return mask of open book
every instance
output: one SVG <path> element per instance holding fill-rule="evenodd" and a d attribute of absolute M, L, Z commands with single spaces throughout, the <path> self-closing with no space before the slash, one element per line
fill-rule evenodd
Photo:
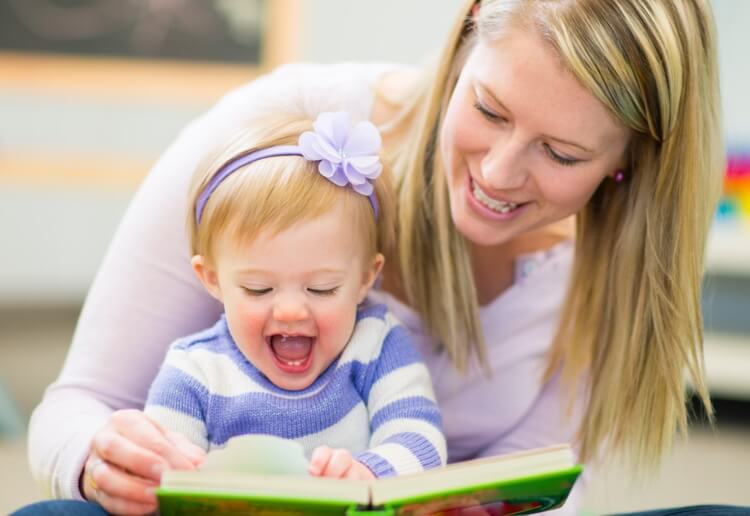
<path fill-rule="evenodd" d="M 282 515 L 351 515 L 363 513 L 385 515 L 460 514 L 462 509 L 481 506 L 485 511 L 471 514 L 505 515 L 534 513 L 561 506 L 583 468 L 575 463 L 574 454 L 567 444 L 454 464 L 420 473 L 370 481 L 358 481 L 312 477 L 307 474 L 307 463 L 300 444 L 267 436 L 245 436 L 231 440 L 225 449 L 210 453 L 201 469 L 193 471 L 168 471 L 163 474 L 161 485 L 157 490 L 161 515 L 225 514 Z"/>

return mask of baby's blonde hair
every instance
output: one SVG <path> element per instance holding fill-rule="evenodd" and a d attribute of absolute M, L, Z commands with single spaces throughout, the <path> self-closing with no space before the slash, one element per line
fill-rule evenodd
<path fill-rule="evenodd" d="M 377 220 L 368 198 L 347 187 L 336 186 L 318 172 L 318 163 L 309 161 L 300 156 L 278 156 L 260 159 L 242 167 L 226 178 L 210 196 L 198 224 L 195 214 L 196 201 L 208 182 L 224 164 L 255 151 L 279 145 L 294 145 L 302 133 L 312 129 L 313 121 L 290 115 L 278 115 L 253 121 L 225 145 L 204 160 L 195 172 L 189 194 L 187 227 L 191 255 L 203 255 L 210 263 L 215 261 L 216 241 L 225 236 L 238 245 L 250 243 L 262 232 L 270 231 L 271 235 L 277 234 L 300 222 L 314 219 L 328 212 L 339 202 L 344 202 L 345 211 L 353 220 L 358 234 L 362 239 L 363 259 L 373 258 L 377 252 L 388 253 L 393 245 L 393 204 L 389 174 L 386 167 L 374 183 L 379 209 Z"/>

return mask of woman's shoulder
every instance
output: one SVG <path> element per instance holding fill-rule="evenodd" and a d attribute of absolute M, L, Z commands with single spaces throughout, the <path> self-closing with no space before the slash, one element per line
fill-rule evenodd
<path fill-rule="evenodd" d="M 315 119 L 320 112 L 345 110 L 351 112 L 354 118 L 365 119 L 370 117 L 376 92 L 381 78 L 405 66 L 391 63 L 348 62 L 332 64 L 292 63 L 281 66 L 268 73 L 261 75 L 230 91 L 201 116 L 196 119 L 181 132 L 182 139 L 194 154 L 201 155 L 254 121 L 279 113 L 283 113 Z"/>
<path fill-rule="evenodd" d="M 399 66 L 390 68 L 381 74 L 377 83 L 375 97 L 371 117 L 373 122 L 377 125 L 382 125 L 388 123 L 399 111 L 414 89 L 420 77 L 420 72 L 418 68 L 410 66 Z"/>
<path fill-rule="evenodd" d="M 323 111 L 346 110 L 361 118 L 369 117 L 374 97 L 382 78 L 391 76 L 395 71 L 404 68 L 403 65 L 388 63 L 345 62 L 330 64 L 302 63 L 292 63 L 281 66 L 267 74 L 262 75 L 230 92 L 221 99 L 213 109 L 218 112 L 234 111 L 238 110 L 249 115 L 280 110 L 305 115 L 314 118 Z"/>

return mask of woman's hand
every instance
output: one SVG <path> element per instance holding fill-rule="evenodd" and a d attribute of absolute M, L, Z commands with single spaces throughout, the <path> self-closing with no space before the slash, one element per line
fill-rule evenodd
<path fill-rule="evenodd" d="M 94 435 L 89 456 L 86 462 L 81 479 L 82 492 L 87 500 L 99 502 L 108 512 L 119 514 L 145 514 L 153 512 L 158 508 L 154 490 L 159 484 L 162 471 L 169 469 L 193 469 L 203 461 L 205 452 L 182 435 L 165 429 L 138 410 L 121 410 L 113 413 L 106 424 Z"/>
<path fill-rule="evenodd" d="M 355 460 L 347 449 L 332 449 L 326 446 L 321 446 L 316 448 L 313 452 L 310 463 L 310 473 L 315 476 L 361 480 L 371 480 L 375 478 L 372 472 L 363 464 Z"/>

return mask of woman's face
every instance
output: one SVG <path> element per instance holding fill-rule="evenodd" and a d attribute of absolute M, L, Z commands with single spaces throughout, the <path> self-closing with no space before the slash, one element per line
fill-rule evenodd
<path fill-rule="evenodd" d="M 572 215 L 584 206 L 603 179 L 623 166 L 629 131 L 563 67 L 551 47 L 533 30 L 510 30 L 499 40 L 492 42 L 478 42 L 467 59 L 449 103 L 440 134 L 440 151 L 446 172 L 453 220 L 461 233 L 475 244 L 486 246 L 502 245 L 519 236 Z"/>

